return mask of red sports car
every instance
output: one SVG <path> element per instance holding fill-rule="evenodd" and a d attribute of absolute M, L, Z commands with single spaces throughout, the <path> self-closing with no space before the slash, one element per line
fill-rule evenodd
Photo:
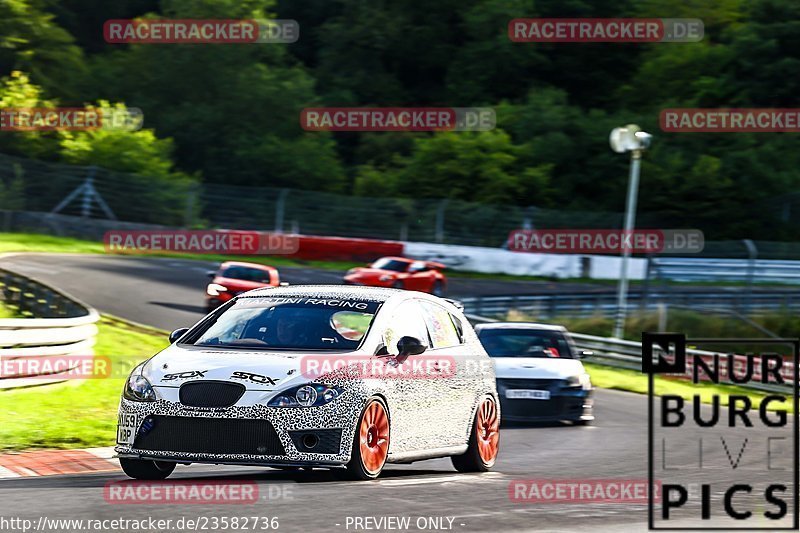
<path fill-rule="evenodd" d="M 446 266 L 437 262 L 415 260 L 401 257 L 384 257 L 377 260 L 368 267 L 360 267 L 349 270 L 344 278 L 344 284 L 399 288 L 426 292 L 439 296 L 443 295 L 446 285 L 446 277 L 441 271 Z"/>
<path fill-rule="evenodd" d="M 280 285 L 279 275 L 277 269 L 266 265 L 243 262 L 228 261 L 222 263 L 217 271 L 208 271 L 208 276 L 211 280 L 206 289 L 206 311 L 209 312 L 241 293 L 258 288 Z"/>

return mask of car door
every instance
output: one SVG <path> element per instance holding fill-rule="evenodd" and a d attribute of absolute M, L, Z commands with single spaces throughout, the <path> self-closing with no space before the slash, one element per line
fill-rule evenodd
<path fill-rule="evenodd" d="M 438 406 L 440 391 L 435 389 L 437 380 L 423 377 L 402 377 L 388 383 L 398 401 L 397 408 L 390 412 L 393 436 L 392 441 L 392 453 L 411 452 L 439 447 L 438 428 L 441 421 Z M 418 338 L 429 350 L 431 343 L 419 303 L 415 300 L 407 300 L 399 305 L 392 313 L 391 318 L 382 334 L 382 342 L 390 354 L 397 355 L 397 341 L 404 336 L 412 336 Z M 428 356 L 427 350 L 421 354 L 409 356 L 408 363 L 413 363 L 415 359 L 422 359 Z"/>
<path fill-rule="evenodd" d="M 443 368 L 447 363 L 452 365 L 451 371 L 445 371 L 437 378 L 432 379 L 431 388 L 437 399 L 433 408 L 436 419 L 441 421 L 436 439 L 442 446 L 449 446 L 463 443 L 463 433 L 472 415 L 472 408 L 475 398 L 476 383 L 479 378 L 478 374 L 469 370 L 470 364 L 474 362 L 470 354 L 466 353 L 462 335 L 459 331 L 450 312 L 442 306 L 432 301 L 419 300 L 431 341 L 431 348 L 427 351 L 428 357 L 441 359 Z"/>
<path fill-rule="evenodd" d="M 414 261 L 409 266 L 407 272 L 409 274 L 406 280 L 405 285 L 407 289 L 425 292 L 429 292 L 432 285 L 432 279 L 433 273 L 423 261 Z"/>

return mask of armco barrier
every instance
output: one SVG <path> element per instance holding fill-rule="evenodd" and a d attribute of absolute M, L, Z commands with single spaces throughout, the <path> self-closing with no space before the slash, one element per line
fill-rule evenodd
<path fill-rule="evenodd" d="M 21 314 L 23 318 L 0 319 L 0 360 L 37 357 L 92 356 L 99 317 L 97 311 L 64 293 L 35 280 L 0 268 L 0 301 L 11 310 Z M 0 369 L 0 390 L 51 384 L 63 381 L 67 378 L 63 374 L 41 375 L 5 373 Z"/>

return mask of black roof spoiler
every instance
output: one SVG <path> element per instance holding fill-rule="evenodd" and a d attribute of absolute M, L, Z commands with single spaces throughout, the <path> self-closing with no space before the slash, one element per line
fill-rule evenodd
<path fill-rule="evenodd" d="M 464 310 L 464 305 L 461 301 L 454 299 L 448 298 L 444 298 L 445 300 L 453 305 L 458 309 L 462 311 Z"/>

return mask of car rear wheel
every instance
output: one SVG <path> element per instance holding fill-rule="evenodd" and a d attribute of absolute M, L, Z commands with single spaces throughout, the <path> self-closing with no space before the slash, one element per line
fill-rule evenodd
<path fill-rule="evenodd" d="M 464 454 L 451 458 L 454 467 L 460 472 L 487 472 L 495 465 L 499 447 L 499 431 L 500 419 L 496 402 L 493 397 L 487 396 L 481 402 L 477 410 L 467 450 Z"/>
<path fill-rule="evenodd" d="M 361 480 L 368 480 L 377 478 L 383 469 L 388 455 L 390 432 L 390 426 L 388 414 L 385 404 L 380 398 L 372 398 L 368 402 L 362 413 L 357 426 L 350 461 L 347 465 L 346 470 L 339 470 L 335 472 L 348 479 Z"/>
<path fill-rule="evenodd" d="M 120 464 L 125 474 L 134 479 L 149 480 L 162 480 L 167 478 L 175 469 L 176 463 L 149 460 L 119 458 Z"/>

